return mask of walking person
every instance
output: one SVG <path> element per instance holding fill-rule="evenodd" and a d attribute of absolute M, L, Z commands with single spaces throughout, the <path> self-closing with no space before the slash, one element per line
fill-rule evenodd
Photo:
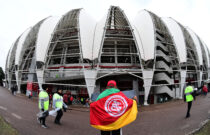
<path fill-rule="evenodd" d="M 206 96 L 208 92 L 208 89 L 206 85 L 203 85 L 202 91 L 203 91 L 204 96 Z"/>
<path fill-rule="evenodd" d="M 49 94 L 49 104 L 51 108 L 52 106 L 52 95 L 54 94 L 50 93 Z"/>
<path fill-rule="evenodd" d="M 137 105 L 135 100 L 127 98 L 117 87 L 116 82 L 113 80 L 109 80 L 111 81 L 108 81 L 106 90 L 101 93 L 97 98 L 96 101 L 91 103 L 90 106 L 90 122 L 91 126 L 101 131 L 101 135 L 122 135 L 122 128 L 135 120 L 137 115 Z"/>
<path fill-rule="evenodd" d="M 193 92 L 193 87 L 191 86 L 191 82 L 188 82 L 188 86 L 185 88 L 185 92 L 184 96 L 186 96 L 184 98 L 185 100 L 188 104 L 187 112 L 186 117 L 187 118 L 191 117 L 190 116 L 190 112 L 192 104 L 193 99 L 194 101 Z"/>
<path fill-rule="evenodd" d="M 84 98 L 82 96 L 80 99 L 82 105 L 84 105 Z"/>
<path fill-rule="evenodd" d="M 74 98 L 71 94 L 70 99 L 70 104 L 71 106 L 73 101 L 74 99 Z"/>
<path fill-rule="evenodd" d="M 85 100 L 86 104 L 85 102 L 86 107 L 89 107 L 89 98 L 88 98 Z"/>
<path fill-rule="evenodd" d="M 62 91 L 60 88 L 53 96 L 53 107 L 57 112 L 56 119 L 55 117 L 54 123 L 60 125 L 61 125 L 60 121 L 62 116 L 63 116 L 63 113 L 62 108 L 63 108 L 65 112 L 67 108 L 67 105 L 63 102 Z"/>
<path fill-rule="evenodd" d="M 68 96 L 66 92 L 63 96 L 63 100 L 66 105 L 68 105 Z"/>
<path fill-rule="evenodd" d="M 49 108 L 49 98 L 48 93 L 44 90 L 40 90 L 39 97 L 39 104 L 40 114 L 37 119 L 38 119 L 38 121 L 42 126 L 44 128 L 48 128 L 45 123 L 46 119 L 46 118 L 49 114 L 48 110 Z"/>
<path fill-rule="evenodd" d="M 32 97 L 32 90 L 27 90 L 27 94 L 29 99 L 33 98 Z"/>
<path fill-rule="evenodd" d="M 11 89 L 13 95 L 16 95 L 17 87 L 16 85 L 13 85 Z"/>

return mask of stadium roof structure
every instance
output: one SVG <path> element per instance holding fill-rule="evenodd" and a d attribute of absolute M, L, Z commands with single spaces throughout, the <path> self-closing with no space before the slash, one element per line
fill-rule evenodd
<path fill-rule="evenodd" d="M 184 26 L 172 18 L 162 18 L 147 10 L 140 10 L 132 22 L 127 18 L 125 13 L 118 7 L 112 5 L 103 18 L 98 22 L 86 13 L 85 10 L 80 8 L 71 10 L 61 17 L 48 17 L 40 21 L 35 25 L 25 30 L 16 40 L 13 44 L 8 53 L 5 67 L 6 73 L 7 86 L 10 88 L 14 85 L 18 85 L 19 91 L 21 84 L 28 82 L 38 82 L 40 88 L 43 83 L 60 84 L 66 81 L 75 82 L 71 80 L 83 79 L 80 86 L 86 86 L 88 90 L 89 96 L 95 91 L 97 81 L 107 76 L 130 75 L 144 81 L 144 88 L 145 104 L 152 89 L 154 94 L 167 93 L 170 97 L 181 98 L 183 93 L 183 88 L 186 81 L 193 80 L 199 85 L 204 81 L 209 80 L 210 58 L 209 50 L 206 45 L 198 35 L 193 32 L 190 28 Z M 175 93 L 173 86 L 179 85 L 180 90 Z"/>

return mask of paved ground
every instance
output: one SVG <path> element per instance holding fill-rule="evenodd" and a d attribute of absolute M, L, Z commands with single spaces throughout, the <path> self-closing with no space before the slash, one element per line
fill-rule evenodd
<path fill-rule="evenodd" d="M 48 129 L 44 129 L 40 127 L 36 120 L 36 114 L 39 110 L 38 109 L 37 101 L 35 99 L 31 100 L 25 97 L 20 95 L 16 96 L 11 95 L 11 94 L 7 89 L 0 87 L 0 115 L 4 117 L 15 128 L 19 131 L 21 135 L 84 135 L 98 135 L 101 133 L 99 131 L 91 127 L 89 123 L 89 113 L 88 108 L 82 108 L 74 107 L 66 113 L 65 113 L 61 120 L 62 124 L 61 126 L 53 124 L 54 118 L 53 116 L 48 117 L 46 123 L 49 127 Z M 199 96 L 193 104 L 191 112 L 191 116 L 189 119 L 185 119 L 186 108 L 187 104 L 180 100 L 157 105 L 152 105 L 148 107 L 140 107 L 138 115 L 137 120 L 129 125 L 123 128 L 123 134 L 126 135 L 182 135 L 186 134 L 199 127 L 202 121 L 206 120 L 210 112 L 210 93 L 207 97 Z"/>

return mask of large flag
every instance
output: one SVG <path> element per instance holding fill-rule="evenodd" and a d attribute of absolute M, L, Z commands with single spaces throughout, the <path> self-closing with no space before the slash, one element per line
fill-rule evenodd
<path fill-rule="evenodd" d="M 91 126 L 95 128 L 100 130 L 107 131 L 116 130 L 123 127 L 132 122 L 135 120 L 138 112 L 137 109 L 137 105 L 136 101 L 128 98 L 121 92 L 119 92 L 107 96 L 96 101 L 91 104 L 90 105 L 90 122 Z"/>

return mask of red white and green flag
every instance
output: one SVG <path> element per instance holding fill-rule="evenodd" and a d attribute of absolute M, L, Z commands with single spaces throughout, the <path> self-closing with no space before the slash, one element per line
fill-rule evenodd
<path fill-rule="evenodd" d="M 136 119 L 138 111 L 137 110 L 137 104 L 135 100 L 127 98 L 122 92 L 118 92 L 118 93 L 111 94 L 98 100 L 90 105 L 90 122 L 91 126 L 95 128 L 100 130 L 107 131 L 116 130 L 125 126 L 132 122 Z"/>

